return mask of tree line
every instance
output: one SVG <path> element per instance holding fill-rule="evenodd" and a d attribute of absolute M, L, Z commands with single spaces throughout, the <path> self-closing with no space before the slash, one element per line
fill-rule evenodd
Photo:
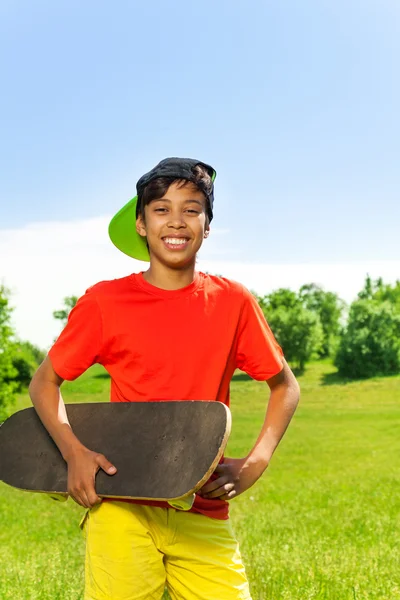
<path fill-rule="evenodd" d="M 393 285 L 385 284 L 381 278 L 374 281 L 367 275 L 364 286 L 349 308 L 334 292 L 326 291 L 314 283 L 304 285 L 296 292 L 287 288 L 281 288 L 263 296 L 254 294 L 278 342 L 283 349 L 287 362 L 299 373 L 303 372 L 308 362 L 320 359 L 331 359 L 341 376 L 352 379 L 400 373 L 400 280 Z M 0 285 L 0 423 L 4 418 L 17 393 L 28 384 L 36 368 L 44 358 L 45 352 L 28 341 L 19 341 L 11 325 L 12 308 L 10 304 L 10 294 L 5 286 Z M 65 297 L 62 308 L 53 312 L 53 317 L 65 324 L 70 312 L 77 302 L 77 296 Z"/>
<path fill-rule="evenodd" d="M 353 379 L 395 374 L 400 372 L 400 280 L 393 285 L 385 284 L 381 277 L 374 281 L 367 275 L 364 286 L 353 303 L 348 307 L 334 292 L 327 292 L 315 284 L 303 285 L 298 292 L 283 288 L 257 299 L 278 341 L 282 347 L 288 362 L 300 372 L 304 371 L 306 363 L 314 359 L 331 358 L 341 376 Z"/>

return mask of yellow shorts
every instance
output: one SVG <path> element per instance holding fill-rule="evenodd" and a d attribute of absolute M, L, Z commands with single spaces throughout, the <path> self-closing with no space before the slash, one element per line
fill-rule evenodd
<path fill-rule="evenodd" d="M 229 520 L 219 520 L 200 515 L 167 508 L 161 508 L 108 500 L 88 511 L 84 524 L 86 537 L 85 600 L 161 600 L 165 586 L 173 600 L 251 600 L 249 589 L 237 542 L 234 538 Z"/>

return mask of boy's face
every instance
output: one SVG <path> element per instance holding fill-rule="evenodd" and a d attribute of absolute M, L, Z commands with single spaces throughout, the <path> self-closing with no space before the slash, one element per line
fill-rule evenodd
<path fill-rule="evenodd" d="M 151 261 L 155 260 L 173 268 L 183 268 L 194 262 L 196 254 L 200 248 L 204 238 L 208 236 L 209 228 L 206 216 L 206 200 L 204 194 L 195 186 L 189 182 L 187 184 L 179 187 L 177 183 L 171 184 L 164 196 L 159 199 L 151 201 L 145 208 L 145 217 L 144 221 L 140 216 L 137 220 L 136 227 L 139 234 L 147 237 Z"/>

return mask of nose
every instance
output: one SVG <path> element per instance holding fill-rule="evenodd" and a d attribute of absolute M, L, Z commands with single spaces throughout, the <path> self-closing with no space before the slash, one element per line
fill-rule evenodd
<path fill-rule="evenodd" d="M 175 228 L 175 229 L 186 228 L 186 224 L 183 213 L 179 211 L 180 212 L 177 211 L 171 214 L 168 224 L 168 227 Z"/>

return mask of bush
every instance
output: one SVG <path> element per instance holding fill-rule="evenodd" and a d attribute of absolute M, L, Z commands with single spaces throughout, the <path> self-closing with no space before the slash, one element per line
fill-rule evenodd
<path fill-rule="evenodd" d="M 340 328 L 340 319 L 345 305 L 335 293 L 326 292 L 316 284 L 311 283 L 301 287 L 298 293 L 286 288 L 280 288 L 262 298 L 255 295 L 270 325 L 273 332 L 284 352 L 286 359 L 303 372 L 306 362 L 314 358 L 322 358 L 333 355 L 337 347 Z"/>
<path fill-rule="evenodd" d="M 299 295 L 305 308 L 315 313 L 319 316 L 323 332 L 323 339 L 321 347 L 318 353 L 320 358 L 325 358 L 329 356 L 334 356 L 339 342 L 340 328 L 340 321 L 346 304 L 334 292 L 326 292 L 318 285 L 311 283 L 312 284 L 303 285 L 300 289 Z"/>
<path fill-rule="evenodd" d="M 286 359 L 291 365 L 303 372 L 306 362 L 318 355 L 323 342 L 323 332 L 319 315 L 305 308 L 296 294 L 288 290 L 280 289 L 259 301 L 268 322 L 278 342 L 282 348 Z"/>
<path fill-rule="evenodd" d="M 14 331 L 11 326 L 11 317 L 12 309 L 9 305 L 9 290 L 0 284 L 0 423 L 9 416 L 16 394 L 23 386 L 28 385 L 33 374 L 42 360 L 44 359 L 45 353 L 29 342 L 20 342 L 16 340 Z"/>
<path fill-rule="evenodd" d="M 335 364 L 341 375 L 352 378 L 363 378 L 378 375 L 388 375 L 400 372 L 400 314 L 395 304 L 388 301 L 383 301 L 368 299 L 361 299 L 356 301 L 351 305 L 347 327 L 343 332 L 335 360 Z"/>
<path fill-rule="evenodd" d="M 14 333 L 10 325 L 11 309 L 8 302 L 9 292 L 2 284 L 0 287 L 0 422 L 8 416 L 8 409 L 15 399 L 15 393 L 18 386 L 14 379 L 17 373 L 12 361 L 13 345 L 13 339 Z"/>
<path fill-rule="evenodd" d="M 16 372 L 14 379 L 17 383 L 19 389 L 30 384 L 33 375 L 37 369 L 39 365 L 45 358 L 45 352 L 41 350 L 29 342 L 17 342 L 13 347 L 12 362 Z"/>

